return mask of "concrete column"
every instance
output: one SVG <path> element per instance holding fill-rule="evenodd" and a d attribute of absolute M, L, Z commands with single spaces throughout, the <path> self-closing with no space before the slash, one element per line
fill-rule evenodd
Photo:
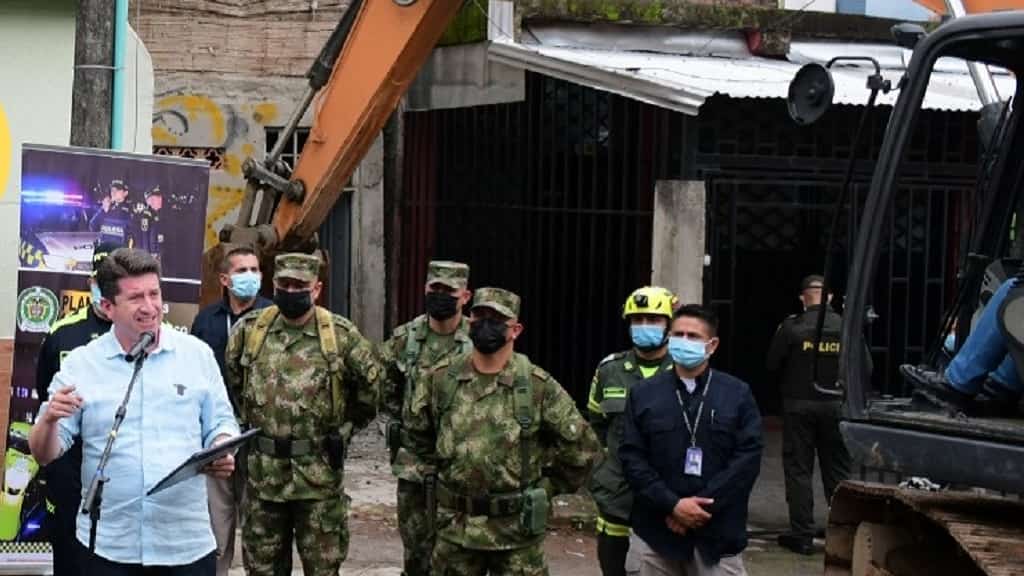
<path fill-rule="evenodd" d="M 654 221 L 652 240 L 652 284 L 662 286 L 674 291 L 684 303 L 702 303 L 703 276 L 705 257 L 705 186 L 703 181 L 658 181 L 655 188 Z"/>
<path fill-rule="evenodd" d="M 382 138 L 378 137 L 360 165 L 359 180 L 352 202 L 350 312 L 351 319 L 357 326 L 363 335 L 373 341 L 382 341 L 384 332 L 386 297 L 385 254 L 384 228 L 383 143 Z"/>

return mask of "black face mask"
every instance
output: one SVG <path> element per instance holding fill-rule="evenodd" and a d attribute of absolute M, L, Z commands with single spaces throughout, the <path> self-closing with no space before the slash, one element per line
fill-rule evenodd
<path fill-rule="evenodd" d="M 469 336 L 475 348 L 482 354 L 492 354 L 496 352 L 504 346 L 507 340 L 507 335 L 508 327 L 503 321 L 491 318 L 482 318 L 471 323 L 469 332 Z"/>
<path fill-rule="evenodd" d="M 458 299 L 454 296 L 450 294 L 442 292 L 431 291 L 426 294 L 425 305 L 428 315 L 438 321 L 444 321 L 456 315 Z"/>
<path fill-rule="evenodd" d="M 289 319 L 296 319 L 302 316 L 309 311 L 312 306 L 311 290 L 295 291 L 293 292 L 280 290 L 275 292 L 274 297 L 274 301 L 282 314 Z"/>

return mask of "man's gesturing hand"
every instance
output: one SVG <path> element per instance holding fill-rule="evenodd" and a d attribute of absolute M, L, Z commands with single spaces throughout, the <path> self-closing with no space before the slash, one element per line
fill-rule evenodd
<path fill-rule="evenodd" d="M 83 399 L 75 393 L 75 386 L 64 386 L 56 392 L 50 399 L 44 418 L 47 424 L 54 424 L 63 418 L 69 417 L 74 414 L 81 408 L 84 403 Z"/>

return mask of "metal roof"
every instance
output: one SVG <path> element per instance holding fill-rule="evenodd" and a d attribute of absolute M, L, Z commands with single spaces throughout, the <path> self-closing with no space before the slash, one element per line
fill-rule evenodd
<path fill-rule="evenodd" d="M 592 41 L 583 46 L 514 43 L 506 37 L 494 40 L 488 51 L 491 60 L 589 86 L 695 116 L 705 100 L 716 93 L 738 98 L 785 98 L 791 80 L 802 64 L 813 61 L 825 63 L 835 55 L 871 55 L 880 60 L 883 76 L 896 86 L 909 59 L 909 52 L 897 46 L 824 42 L 793 42 L 787 60 L 765 58 L 749 54 L 745 56 L 693 55 L 633 50 L 612 50 L 595 48 Z M 947 58 L 937 62 L 924 103 L 924 108 L 957 111 L 978 110 L 981 104 L 964 62 Z M 832 69 L 835 86 L 834 102 L 838 104 L 865 105 L 869 96 L 866 80 L 871 68 L 836 64 Z M 1007 98 L 1015 92 L 1016 79 L 1001 71 L 994 75 L 1001 97 Z M 898 92 L 894 90 L 888 94 L 878 96 L 878 104 L 894 105 Z M 541 39 L 553 35 L 532 35 Z"/>

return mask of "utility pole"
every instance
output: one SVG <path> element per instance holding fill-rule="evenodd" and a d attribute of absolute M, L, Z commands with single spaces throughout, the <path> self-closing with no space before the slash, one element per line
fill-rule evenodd
<path fill-rule="evenodd" d="M 76 23 L 74 73 L 70 144 L 78 146 L 110 148 L 113 81 L 115 3 L 111 0 L 78 0 Z"/>

